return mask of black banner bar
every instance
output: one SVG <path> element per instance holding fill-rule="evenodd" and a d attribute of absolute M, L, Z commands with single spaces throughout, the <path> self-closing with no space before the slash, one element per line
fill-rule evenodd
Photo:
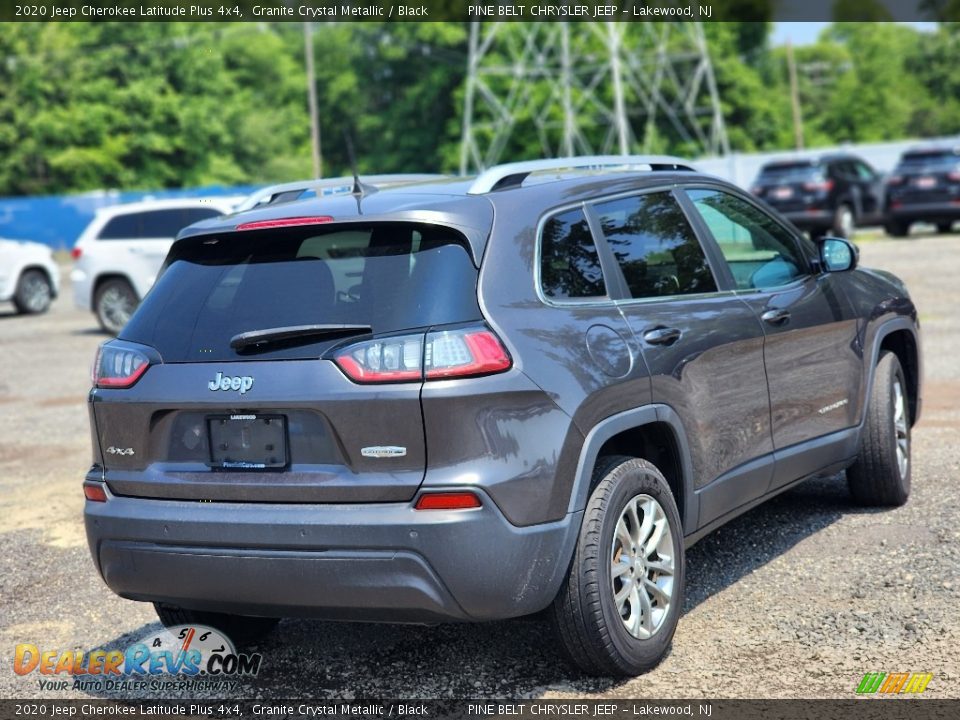
<path fill-rule="evenodd" d="M 120 701 L 98 700 L 0 700 L 0 718 L 73 718 L 77 720 L 108 718 L 191 720 L 201 718 L 213 720 L 260 719 L 310 720 L 349 719 L 356 720 L 442 718 L 470 720 L 485 718 L 503 718 L 512 720 L 567 719 L 615 720 L 655 718 L 693 718 L 697 720 L 833 720 L 943 720 L 960 717 L 960 701 L 918 698 L 863 698 L 847 700 L 674 700 L 635 699 L 591 700 L 564 699 L 534 700 L 302 700 L 140 700 Z"/>
<path fill-rule="evenodd" d="M 758 21 L 937 21 L 960 20 L 960 4 L 949 0 L 866 0 L 859 2 L 844 0 L 755 0 L 748 2 L 733 0 L 623 0 L 619 3 L 600 0 L 512 0 L 142 0 L 0 0 L 0 21 L 71 22 L 97 21 L 314 22 L 427 22 L 432 21 L 545 22 Z"/>

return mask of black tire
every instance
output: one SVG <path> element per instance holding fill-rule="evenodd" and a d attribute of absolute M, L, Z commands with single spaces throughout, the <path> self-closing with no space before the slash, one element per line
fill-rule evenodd
<path fill-rule="evenodd" d="M 953 224 L 952 222 L 942 222 L 937 224 L 937 229 L 938 233 L 943 234 L 948 234 L 952 232 Z"/>
<path fill-rule="evenodd" d="M 38 314 L 46 312 L 51 305 L 53 294 L 52 286 L 49 278 L 44 271 L 36 269 L 28 269 L 20 275 L 13 298 L 13 303 L 19 314 Z"/>
<path fill-rule="evenodd" d="M 831 230 L 834 236 L 848 239 L 853 237 L 856 229 L 856 221 L 853 209 L 849 204 L 842 203 L 837 206 L 834 215 Z"/>
<path fill-rule="evenodd" d="M 908 388 L 902 368 L 896 355 L 891 352 L 883 352 L 878 360 L 873 386 L 866 410 L 866 418 L 861 436 L 858 459 L 846 472 L 851 494 L 857 503 L 867 506 L 900 506 L 906 502 L 911 488 L 911 471 L 910 444 L 911 436 Z M 902 421 L 898 430 L 896 384 L 901 387 Z M 905 440 L 905 470 L 899 459 Z"/>
<path fill-rule="evenodd" d="M 645 460 L 620 456 L 600 462 L 594 474 L 595 487 L 586 507 L 574 556 L 566 578 L 551 608 L 551 616 L 567 655 L 572 663 L 588 675 L 634 677 L 656 666 L 668 651 L 683 604 L 685 563 L 680 519 L 675 501 L 666 480 L 657 468 Z M 614 596 L 617 586 L 621 591 L 627 587 L 622 580 L 613 578 L 612 562 L 621 556 L 623 547 L 617 552 L 616 530 L 622 513 L 631 501 L 641 495 L 656 500 L 667 522 L 673 555 L 672 590 L 667 608 L 650 636 L 642 640 L 631 633 L 624 624 L 634 612 L 632 603 L 627 616 L 621 614 Z M 666 576 L 647 570 L 645 563 L 638 576 L 659 580 Z M 625 567 L 634 567 L 629 558 L 624 558 Z M 627 580 L 633 583 L 635 575 L 632 569 Z M 650 617 L 654 617 L 655 606 L 650 611 Z"/>
<path fill-rule="evenodd" d="M 268 618 L 191 610 L 161 603 L 154 603 L 155 610 L 162 624 L 167 628 L 182 625 L 204 625 L 215 628 L 224 634 L 236 644 L 247 644 L 262 638 L 271 632 L 280 621 L 276 618 Z"/>
<path fill-rule="evenodd" d="M 903 221 L 889 221 L 884 225 L 884 229 L 887 235 L 897 238 L 903 238 L 909 236 L 910 223 Z"/>
<path fill-rule="evenodd" d="M 111 279 L 102 283 L 97 289 L 94 301 L 94 310 L 101 328 L 112 335 L 117 335 L 121 330 L 138 305 L 140 300 L 131 286 L 125 279 Z"/>

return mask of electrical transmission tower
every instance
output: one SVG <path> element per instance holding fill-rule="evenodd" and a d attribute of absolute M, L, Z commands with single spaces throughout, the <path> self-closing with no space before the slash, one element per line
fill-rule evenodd
<path fill-rule="evenodd" d="M 714 73 L 700 22 L 627 23 L 475 22 L 471 24 L 460 165 L 461 173 L 483 169 L 504 160 L 528 159 L 517 154 L 529 153 L 529 139 L 535 135 L 543 157 L 601 153 L 662 152 L 665 144 L 682 147 L 687 154 L 727 154 L 729 149 Z"/>

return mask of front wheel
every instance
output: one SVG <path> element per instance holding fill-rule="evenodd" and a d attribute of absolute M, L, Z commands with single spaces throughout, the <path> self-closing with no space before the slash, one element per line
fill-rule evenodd
<path fill-rule="evenodd" d="M 39 270 L 32 269 L 23 272 L 18 280 L 13 300 L 14 306 L 20 314 L 37 314 L 45 312 L 49 309 L 53 294 L 50 281 L 46 274 Z"/>
<path fill-rule="evenodd" d="M 585 510 L 576 550 L 567 576 L 552 607 L 552 618 L 570 661 L 590 675 L 635 676 L 657 666 L 669 648 L 683 604 L 685 560 L 680 520 L 674 497 L 664 477 L 656 467 L 642 459 L 615 457 L 604 462 L 595 473 L 596 486 Z"/>
<path fill-rule="evenodd" d="M 856 226 L 854 213 L 851 207 L 845 204 L 841 204 L 836 209 L 832 226 L 832 232 L 838 237 L 849 239 L 853 236 Z"/>
<path fill-rule="evenodd" d="M 907 385 L 902 368 L 896 355 L 885 351 L 879 358 L 861 436 L 859 453 L 856 461 L 847 471 L 848 484 L 854 500 L 860 504 L 870 506 L 899 506 L 905 503 L 909 495 L 911 484 L 911 454 L 910 447 L 911 433 Z"/>
<path fill-rule="evenodd" d="M 161 603 L 154 603 L 155 610 L 162 624 L 167 628 L 183 625 L 203 625 L 212 627 L 224 634 L 236 644 L 245 644 L 258 640 L 272 631 L 280 621 L 275 618 L 267 618 L 191 610 Z"/>

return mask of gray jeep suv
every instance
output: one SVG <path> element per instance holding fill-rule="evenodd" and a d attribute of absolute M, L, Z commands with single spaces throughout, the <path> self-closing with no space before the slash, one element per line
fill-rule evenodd
<path fill-rule="evenodd" d="M 655 665 L 668 649 L 684 602 L 684 549 L 734 516 L 809 477 L 846 472 L 854 500 L 875 505 L 902 505 L 910 489 L 910 432 L 919 415 L 921 364 L 916 310 L 900 280 L 886 272 L 857 268 L 857 249 L 840 238 L 813 243 L 739 189 L 670 158 L 590 157 L 499 166 L 472 180 L 449 180 L 377 191 L 359 184 L 342 196 L 282 204 L 198 223 L 181 232 L 153 289 L 120 334 L 100 348 L 89 399 L 95 461 L 84 482 L 86 527 L 92 556 L 106 584 L 121 597 L 154 603 L 164 624 L 202 623 L 248 638 L 288 616 L 419 623 L 493 620 L 549 611 L 572 662 L 588 673 L 631 676 Z"/>

